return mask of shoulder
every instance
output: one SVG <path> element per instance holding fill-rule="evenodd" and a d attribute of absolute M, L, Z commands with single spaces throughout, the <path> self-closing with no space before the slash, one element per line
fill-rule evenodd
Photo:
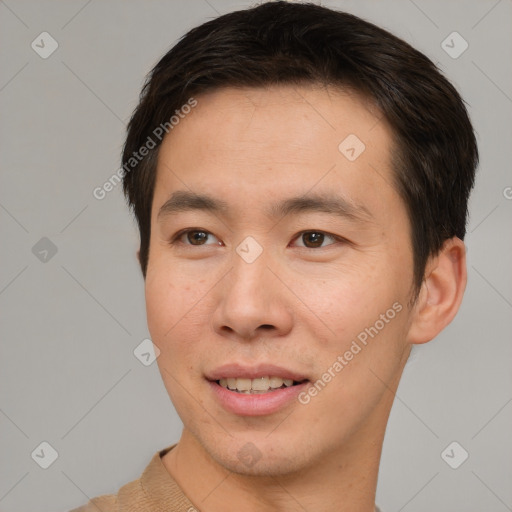
<path fill-rule="evenodd" d="M 161 457 L 177 445 L 174 444 L 155 453 L 143 473 L 137 480 L 133 480 L 122 486 L 116 494 L 103 494 L 89 500 L 86 504 L 74 509 L 68 512 L 124 512 L 165 510 L 169 511 L 178 509 L 172 507 L 178 506 L 179 510 L 184 509 L 193 509 L 192 504 L 185 495 L 176 482 L 164 467 Z"/>
<path fill-rule="evenodd" d="M 127 504 L 141 506 L 142 511 L 147 505 L 147 497 L 142 488 L 140 478 L 122 486 L 116 494 L 109 494 L 101 495 L 91 499 L 84 505 L 69 511 L 70 512 L 117 512 L 124 509 Z"/>
<path fill-rule="evenodd" d="M 116 494 L 104 494 L 91 499 L 85 504 L 68 512 L 117 512 L 138 510 L 143 511 L 155 510 L 155 506 L 166 501 L 170 497 L 175 497 L 186 499 L 166 470 L 160 457 L 176 445 L 171 446 L 157 452 L 153 456 L 139 479 L 131 481 L 120 487 Z"/>
<path fill-rule="evenodd" d="M 148 501 L 148 497 L 142 485 L 142 476 L 125 484 L 118 489 L 117 493 L 113 494 L 105 494 L 92 498 L 85 504 L 79 507 L 68 512 L 115 512 L 140 510 L 145 511 L 150 509 Z M 153 465 L 155 462 L 155 456 L 152 460 Z"/>

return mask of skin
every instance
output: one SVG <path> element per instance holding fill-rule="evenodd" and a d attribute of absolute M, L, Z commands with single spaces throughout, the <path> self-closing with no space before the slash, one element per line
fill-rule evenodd
<path fill-rule="evenodd" d="M 447 241 L 439 254 L 430 258 L 417 302 L 412 306 L 413 261 L 409 221 L 404 204 L 391 183 L 391 131 L 369 104 L 355 94 L 324 87 L 278 86 L 266 89 L 224 89 L 196 97 L 198 104 L 165 138 L 160 149 L 152 212 L 150 252 L 145 285 L 148 325 L 154 344 L 161 350 L 157 361 L 165 387 L 185 427 L 178 445 L 162 458 L 164 465 L 197 508 L 205 512 L 313 510 L 327 512 L 373 512 L 380 456 L 386 425 L 398 384 L 412 344 L 430 341 L 452 320 L 460 304 L 466 281 L 465 246 L 457 237 Z M 275 413 L 257 417 L 239 416 L 225 410 L 216 400 L 204 374 L 234 360 L 248 365 L 266 361 L 306 375 L 315 383 L 350 347 L 353 340 L 397 302 L 404 307 L 306 406 L 296 401 Z M 322 212 L 308 212 L 272 219 L 263 212 L 268 205 L 291 196 L 306 196 L 312 193 L 332 192 L 366 208 L 371 215 L 364 223 Z M 228 215 L 195 210 L 158 218 L 160 208 L 177 189 L 205 193 L 228 202 Z M 355 161 L 349 161 L 337 147 L 350 134 L 355 134 L 367 147 Z M 261 245 L 263 253 L 250 265 L 234 250 L 249 235 Z M 239 459 L 238 452 L 250 441 L 262 457 L 251 467 Z M 188 227 L 209 235 L 200 243 L 184 234 L 175 245 L 169 244 L 175 234 Z M 303 231 L 323 232 L 326 237 L 315 245 Z"/>

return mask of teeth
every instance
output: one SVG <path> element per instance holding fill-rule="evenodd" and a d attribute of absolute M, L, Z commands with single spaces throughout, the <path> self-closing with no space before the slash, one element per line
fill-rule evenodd
<path fill-rule="evenodd" d="M 270 377 L 262 377 L 260 378 L 252 379 L 251 386 L 252 390 L 261 391 L 267 391 L 271 386 L 269 385 L 270 381 Z"/>
<path fill-rule="evenodd" d="M 251 379 L 245 378 L 237 378 L 236 381 L 236 388 L 240 391 L 250 391 L 251 389 Z"/>
<path fill-rule="evenodd" d="M 256 392 L 254 393 L 268 392 L 269 389 L 277 389 L 284 386 L 289 387 L 293 385 L 293 379 L 284 379 L 275 376 L 269 377 L 268 376 L 253 379 L 245 378 L 224 378 L 219 380 L 219 383 L 222 387 L 241 392 L 247 393 Z"/>

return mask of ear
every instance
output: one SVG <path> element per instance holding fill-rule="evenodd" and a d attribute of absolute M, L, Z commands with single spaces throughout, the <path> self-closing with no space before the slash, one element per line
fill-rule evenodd
<path fill-rule="evenodd" d="M 429 258 L 426 266 L 424 280 L 421 287 L 418 299 L 413 310 L 413 317 L 407 337 L 407 341 L 412 344 L 420 344 L 430 341 L 442 331 L 454 318 L 461 304 L 467 281 L 466 256 L 466 249 L 463 241 L 456 237 L 454 237 L 445 241 L 439 253 L 435 256 Z"/>
<path fill-rule="evenodd" d="M 141 264 L 140 257 L 140 250 L 137 250 L 136 255 L 137 259 L 139 263 L 139 265 Z"/>

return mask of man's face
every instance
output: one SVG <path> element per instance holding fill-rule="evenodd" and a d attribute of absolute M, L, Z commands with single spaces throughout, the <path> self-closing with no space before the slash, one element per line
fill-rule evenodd
<path fill-rule="evenodd" d="M 225 89 L 196 98 L 199 104 L 166 136 L 160 149 L 152 211 L 150 253 L 146 279 L 147 320 L 152 339 L 161 352 L 157 361 L 168 393 L 186 429 L 216 462 L 234 472 L 250 474 L 280 474 L 313 466 L 339 450 L 372 441 L 371 432 L 383 432 L 393 395 L 387 387 L 398 380 L 410 349 L 406 334 L 413 316 L 408 307 L 413 276 L 413 258 L 408 217 L 403 203 L 392 184 L 390 160 L 391 138 L 389 130 L 355 96 L 332 89 L 279 87 L 267 89 Z M 200 208 L 162 206 L 176 193 L 207 195 L 226 207 L 216 211 Z M 254 394 L 225 389 L 224 376 L 231 387 L 285 385 L 283 389 Z M 340 200 L 341 208 L 322 211 L 314 208 L 313 200 L 322 199 Z M 305 383 L 290 387 L 277 379 L 248 381 L 248 377 L 295 377 Z M 274 206 L 299 197 L 286 213 Z"/>

